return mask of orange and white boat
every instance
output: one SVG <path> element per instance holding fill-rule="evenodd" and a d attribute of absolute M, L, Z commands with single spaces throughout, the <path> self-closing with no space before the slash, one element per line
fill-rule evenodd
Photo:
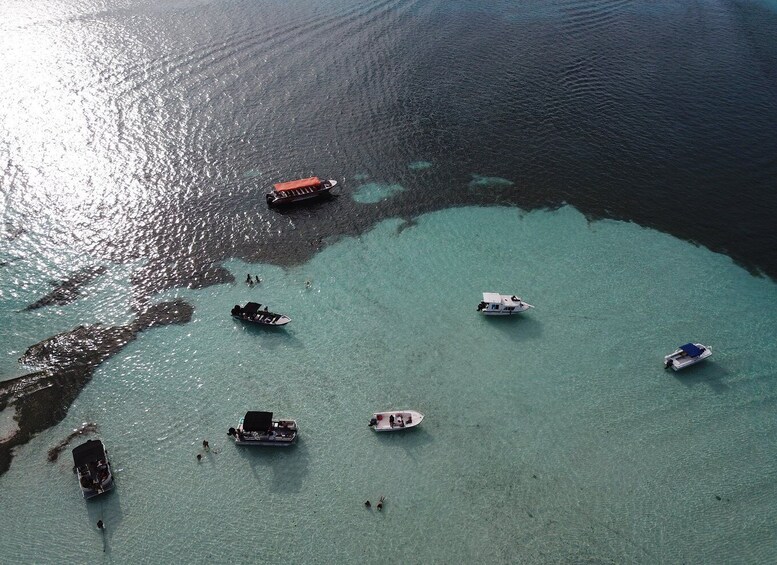
<path fill-rule="evenodd" d="M 275 184 L 274 190 L 266 195 L 267 202 L 269 206 L 288 204 L 329 195 L 332 188 L 337 185 L 337 181 L 331 179 L 327 180 L 323 180 L 318 177 L 311 177 L 303 179 Z"/>

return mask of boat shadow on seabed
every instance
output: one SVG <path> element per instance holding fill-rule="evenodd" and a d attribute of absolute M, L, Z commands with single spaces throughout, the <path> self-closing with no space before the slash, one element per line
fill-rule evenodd
<path fill-rule="evenodd" d="M 115 488 L 111 491 L 93 499 L 85 501 L 86 509 L 88 520 L 87 528 L 90 536 L 97 536 L 101 538 L 100 545 L 101 549 L 106 553 L 110 553 L 110 541 L 114 534 L 118 529 L 123 519 L 123 513 L 121 507 L 119 489 Z M 104 529 L 100 530 L 97 525 L 98 521 L 102 521 L 104 525 Z"/>
<path fill-rule="evenodd" d="M 242 457 L 248 461 L 254 478 L 264 484 L 268 477 L 272 476 L 269 491 L 279 493 L 294 493 L 301 492 L 303 483 L 308 471 L 309 453 L 305 445 L 304 439 L 301 435 L 292 446 L 283 447 L 234 446 Z"/>
<path fill-rule="evenodd" d="M 538 339 L 542 337 L 543 331 L 541 322 L 529 314 L 518 314 L 511 316 L 482 316 L 481 322 L 504 333 L 509 339 L 519 342 Z"/>
<path fill-rule="evenodd" d="M 702 384 L 709 386 L 715 393 L 722 394 L 730 391 L 731 387 L 724 382 L 729 373 L 723 367 L 708 359 L 700 363 L 686 368 L 680 371 L 670 371 L 676 380 L 688 387 L 690 387 Z"/>

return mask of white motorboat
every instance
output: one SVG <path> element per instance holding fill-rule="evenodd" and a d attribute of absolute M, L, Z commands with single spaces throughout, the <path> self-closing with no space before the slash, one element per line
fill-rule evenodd
<path fill-rule="evenodd" d="M 712 352 L 710 348 L 699 343 L 688 343 L 681 346 L 671 354 L 664 357 L 665 369 L 671 368 L 676 371 L 697 363 L 711 356 Z"/>
<path fill-rule="evenodd" d="M 83 497 L 87 499 L 97 496 L 112 489 L 114 485 L 113 477 L 105 448 L 101 440 L 90 440 L 76 447 L 72 450 L 75 467 Z"/>
<path fill-rule="evenodd" d="M 296 441 L 299 430 L 295 420 L 283 419 L 273 420 L 273 412 L 248 411 L 238 424 L 237 428 L 229 428 L 228 435 L 234 437 L 236 445 L 266 446 L 285 447 L 290 445 Z"/>
<path fill-rule="evenodd" d="M 477 305 L 477 311 L 485 315 L 510 315 L 523 312 L 534 307 L 515 295 L 502 295 L 497 293 L 483 292 L 483 300 Z"/>
<path fill-rule="evenodd" d="M 419 412 L 411 410 L 397 410 L 393 411 L 378 412 L 373 414 L 368 425 L 377 432 L 385 432 L 398 431 L 412 428 L 418 426 L 424 418 L 424 415 Z"/>
<path fill-rule="evenodd" d="M 236 319 L 260 325 L 269 326 L 282 326 L 288 324 L 291 320 L 287 315 L 271 313 L 265 305 L 264 311 L 261 308 L 261 304 L 253 302 L 248 302 L 245 306 L 235 305 L 231 311 L 231 315 Z"/>

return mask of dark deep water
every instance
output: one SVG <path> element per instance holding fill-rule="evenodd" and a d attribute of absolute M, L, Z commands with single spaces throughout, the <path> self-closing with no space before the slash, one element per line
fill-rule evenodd
<path fill-rule="evenodd" d="M 773 228 L 777 205 L 777 13 L 761 2 L 640 2 L 636 1 L 468 2 L 448 2 L 129 2 L 101 4 L 5 4 L 3 21 L 1 177 L 6 233 L 46 239 L 118 261 L 139 258 L 150 261 L 147 271 L 136 273 L 135 282 L 163 286 L 181 284 L 224 257 L 237 256 L 285 264 L 302 260 L 327 237 L 364 230 L 385 216 L 409 216 L 452 205 L 505 203 L 530 208 L 570 203 L 590 216 L 632 220 L 724 252 L 751 269 L 777 276 L 777 236 Z M 313 173 L 342 181 L 341 197 L 317 207 L 281 213 L 268 211 L 261 196 L 271 183 Z M 407 190 L 378 205 L 365 206 L 351 200 L 359 179 L 403 185 Z M 468 187 L 473 174 L 509 179 L 513 186 Z M 421 159 L 434 164 L 424 171 L 409 170 L 407 164 Z"/>

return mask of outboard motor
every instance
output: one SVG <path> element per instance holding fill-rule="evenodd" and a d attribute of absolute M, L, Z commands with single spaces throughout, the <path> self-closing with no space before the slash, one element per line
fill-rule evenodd
<path fill-rule="evenodd" d="M 231 310 L 231 314 L 234 316 L 240 315 L 241 309 L 242 308 L 238 305 L 235 305 L 233 309 Z"/>
<path fill-rule="evenodd" d="M 231 427 L 230 427 L 228 431 L 228 436 L 234 436 L 236 435 L 236 431 L 235 428 Z"/>

